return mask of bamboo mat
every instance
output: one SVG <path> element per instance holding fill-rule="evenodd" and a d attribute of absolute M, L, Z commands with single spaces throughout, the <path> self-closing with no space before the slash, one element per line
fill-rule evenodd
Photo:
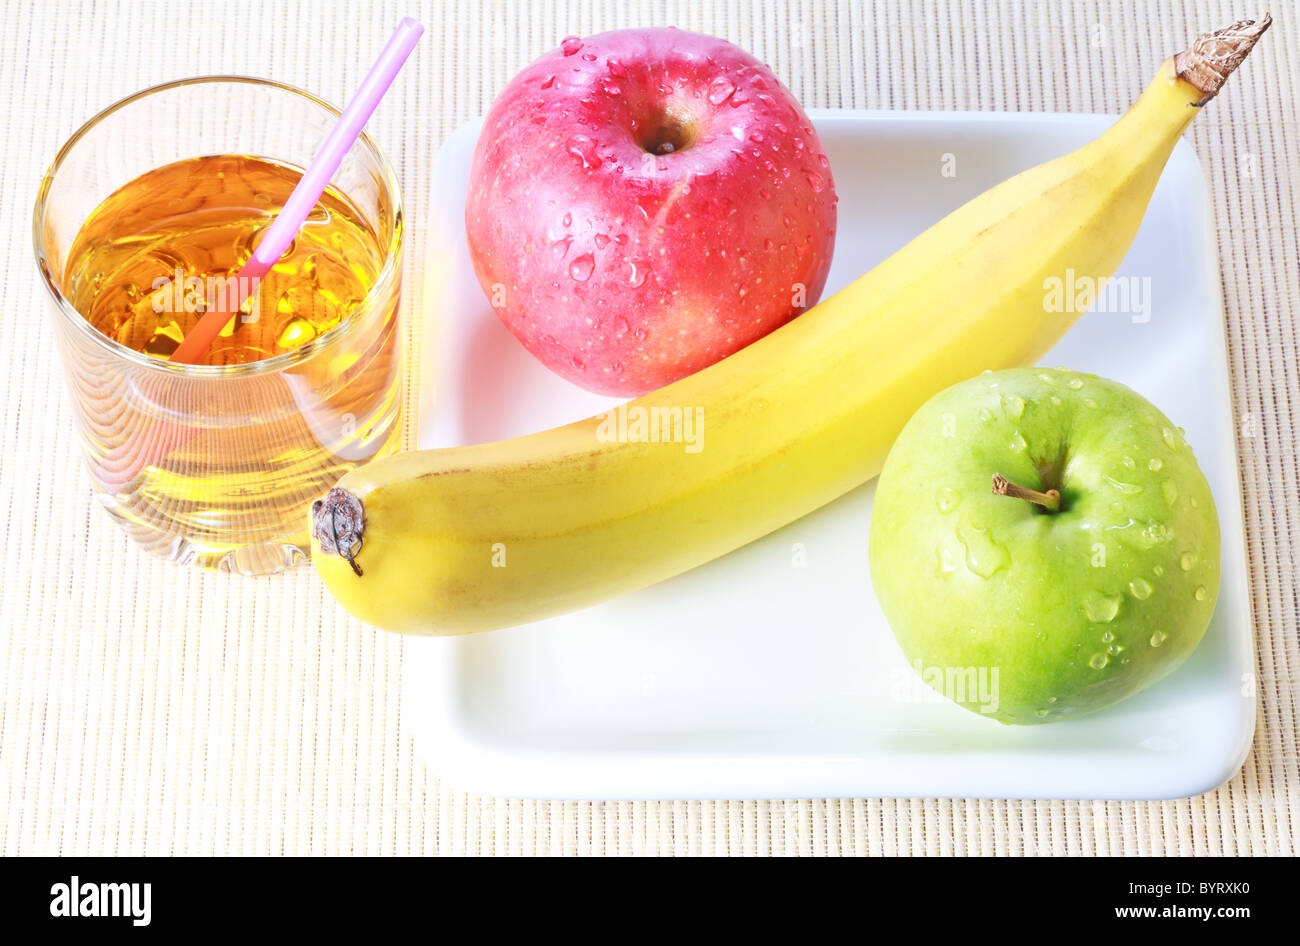
<path fill-rule="evenodd" d="M 1220 245 L 1258 651 L 1259 728 L 1241 774 L 1217 792 L 1169 803 L 870 800 L 619 803 L 506 801 L 457 793 L 414 759 L 411 736 L 399 710 L 403 642 L 353 622 L 328 598 L 310 570 L 263 580 L 232 579 L 159 563 L 134 550 L 93 501 L 77 451 L 30 248 L 30 211 L 41 174 L 62 141 L 98 109 L 145 86 L 189 75 L 235 71 L 285 80 L 338 102 L 346 99 L 401 14 L 418 16 L 430 32 L 369 127 L 397 166 L 412 224 L 405 296 L 410 374 L 420 362 L 417 312 L 432 160 L 448 132 L 485 109 L 512 73 L 565 36 L 624 26 L 671 23 L 728 37 L 767 61 L 808 107 L 1118 112 L 1136 96 L 1160 60 L 1198 32 L 1263 12 L 1239 0 L 793 2 L 396 2 L 292 5 L 228 0 L 190 5 L 121 0 L 111 3 L 7 2 L 0 13 L 0 204 L 5 218 L 0 305 L 9 332 L 0 348 L 0 500 L 4 509 L 0 585 L 0 851 L 6 854 L 585 853 L 1295 854 L 1300 795 L 1297 727 L 1300 464 L 1297 460 L 1300 161 L 1300 8 L 1288 0 L 1267 0 L 1277 24 L 1189 134 L 1210 175 Z M 413 445 L 415 412 L 406 415 L 406 442 Z"/>

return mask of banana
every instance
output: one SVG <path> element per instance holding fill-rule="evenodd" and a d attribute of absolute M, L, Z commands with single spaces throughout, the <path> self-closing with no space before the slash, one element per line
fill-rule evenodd
<path fill-rule="evenodd" d="M 935 393 L 978 372 L 1034 363 L 1065 333 L 1078 315 L 1046 311 L 1045 282 L 1072 270 L 1095 277 L 1111 276 L 1130 247 L 1161 171 L 1180 135 L 1270 23 L 1267 17 L 1201 36 L 1188 51 L 1166 61 L 1134 105 L 1102 136 L 1079 150 L 1011 178 L 958 209 L 842 291 L 729 358 L 628 404 L 618 412 L 507 441 L 401 454 L 359 467 L 312 507 L 313 564 L 338 602 L 363 621 L 391 631 L 442 634 L 482 631 L 530 622 L 594 604 L 684 572 L 778 529 L 876 476 L 893 441 L 913 412 Z M 657 418 L 662 424 L 699 419 L 697 451 L 616 429 Z"/>

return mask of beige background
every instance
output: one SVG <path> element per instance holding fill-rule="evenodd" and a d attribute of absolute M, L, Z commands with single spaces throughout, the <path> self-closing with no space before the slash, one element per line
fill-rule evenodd
<path fill-rule="evenodd" d="M 264 580 L 229 579 L 155 562 L 133 549 L 93 502 L 76 447 L 30 250 L 30 209 L 41 174 L 61 142 L 98 109 L 145 86 L 188 75 L 231 71 L 273 77 L 343 102 L 402 13 L 420 17 L 430 32 L 369 128 L 397 165 L 412 223 L 406 312 L 411 367 L 419 364 L 418 318 L 427 196 L 436 149 L 456 125 L 482 112 L 512 73 L 564 36 L 623 26 L 672 23 L 729 37 L 767 61 L 808 107 L 1119 111 L 1138 93 L 1161 59 L 1196 33 L 1257 12 L 1253 1 L 1076 2 L 611 2 L 306 4 L 101 2 L 96 4 L 3 1 L 0 16 L 0 207 L 4 216 L 0 297 L 0 436 L 0 850 L 7 854 L 410 853 L 1295 853 L 1300 804 L 1297 721 L 1300 470 L 1297 460 L 1300 158 L 1300 11 L 1290 0 L 1267 0 L 1278 23 L 1189 134 L 1212 179 L 1227 315 L 1258 650 L 1259 729 L 1243 771 L 1218 792 L 1171 803 L 873 800 L 620 803 L 506 801 L 458 794 L 417 761 L 400 707 L 401 640 L 354 623 L 328 598 L 310 570 Z"/>

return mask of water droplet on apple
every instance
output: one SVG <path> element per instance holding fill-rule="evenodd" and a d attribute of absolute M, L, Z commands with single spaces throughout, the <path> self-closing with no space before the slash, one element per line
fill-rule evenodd
<path fill-rule="evenodd" d="M 1101 670 L 1105 668 L 1109 662 L 1108 655 L 1101 653 L 1093 655 L 1089 660 L 1089 666 L 1097 670 Z"/>
<path fill-rule="evenodd" d="M 715 106 L 720 105 L 735 93 L 735 85 L 725 76 L 719 76 L 710 83 L 707 97 L 709 102 Z"/>
<path fill-rule="evenodd" d="M 1035 712 L 1039 718 L 1043 718 L 1047 716 L 1049 712 L 1049 710 L 1045 708 L 1038 708 Z"/>
<path fill-rule="evenodd" d="M 1208 596 L 1208 590 L 1203 586 L 1198 586 L 1194 592 L 1194 598 L 1198 601 L 1205 601 Z"/>
<path fill-rule="evenodd" d="M 571 246 L 572 238 L 568 237 L 564 237 L 554 242 L 551 246 L 552 252 L 557 259 L 563 259 L 567 254 Z"/>
<path fill-rule="evenodd" d="M 541 81 L 540 86 L 541 89 L 549 89 L 554 85 L 556 77 L 555 75 L 549 75 Z"/>
<path fill-rule="evenodd" d="M 1041 372 L 1037 374 L 1038 379 L 1048 386 L 1056 386 L 1057 382 L 1053 376 L 1044 372 Z"/>
<path fill-rule="evenodd" d="M 936 505 L 940 512 L 945 513 L 950 512 L 958 506 L 962 497 L 959 492 L 950 488 L 944 487 L 939 490 L 936 496 Z"/>
<path fill-rule="evenodd" d="M 1113 595 L 1100 592 L 1091 592 L 1085 597 L 1084 606 L 1085 613 L 1089 621 L 1096 623 L 1108 623 L 1114 620 L 1119 611 L 1122 599 L 1119 595 Z"/>
<path fill-rule="evenodd" d="M 626 75 L 626 71 L 619 59 L 613 57 L 609 57 L 606 64 L 611 75 L 618 77 L 622 77 Z"/>
<path fill-rule="evenodd" d="M 1011 562 L 1010 556 L 1006 548 L 993 540 L 987 530 L 968 523 L 961 523 L 957 529 L 957 534 L 966 551 L 966 565 L 973 574 L 985 579 L 989 578 L 999 570 L 1007 568 Z"/>
<path fill-rule="evenodd" d="M 1151 636 L 1149 642 L 1151 647 L 1155 648 L 1161 646 L 1166 641 L 1168 636 L 1166 632 L 1157 629 Z"/>
<path fill-rule="evenodd" d="M 586 367 L 584 363 L 578 355 L 574 355 L 571 360 L 574 367 L 579 371 L 585 371 Z"/>
<path fill-rule="evenodd" d="M 1008 420 L 1018 420 L 1022 417 L 1025 407 L 1025 402 L 1023 398 L 1013 394 L 1002 395 L 1002 404 L 1003 412 Z"/>
<path fill-rule="evenodd" d="M 576 135 L 569 138 L 566 145 L 568 151 L 581 159 L 586 167 L 592 169 L 600 167 L 602 162 L 596 152 L 596 142 L 587 135 Z"/>
<path fill-rule="evenodd" d="M 1085 406 L 1091 409 L 1096 409 L 1097 405 L 1096 401 L 1090 398 L 1086 398 L 1084 401 Z"/>
<path fill-rule="evenodd" d="M 597 249 L 603 249 L 610 243 L 610 238 L 606 235 L 602 233 L 598 233 L 593 236 L 593 241 Z"/>
<path fill-rule="evenodd" d="M 562 225 L 567 228 L 572 226 L 572 217 L 571 213 L 566 212 L 562 219 Z"/>
<path fill-rule="evenodd" d="M 1067 383 L 1067 387 L 1073 390 L 1080 390 L 1084 385 L 1083 379 L 1076 377 L 1072 377 Z"/>
<path fill-rule="evenodd" d="M 580 51 L 583 47 L 583 41 L 579 38 L 575 36 L 568 36 L 563 39 L 561 43 L 561 51 L 564 56 L 571 56 Z"/>
<path fill-rule="evenodd" d="M 1166 541 L 1170 538 L 1169 530 L 1164 524 L 1154 521 L 1149 521 L 1139 535 L 1139 544 L 1145 548 L 1151 548 Z"/>
<path fill-rule="evenodd" d="M 1180 556 L 1179 563 L 1180 569 L 1186 572 L 1191 570 L 1197 562 L 1197 556 L 1191 552 L 1185 552 Z"/>
<path fill-rule="evenodd" d="M 1178 498 L 1178 491 L 1176 485 L 1172 479 L 1167 479 L 1162 482 L 1161 486 L 1162 492 L 1167 502 L 1172 506 Z"/>
<path fill-rule="evenodd" d="M 1163 464 L 1161 460 L 1154 457 L 1149 460 L 1147 465 L 1149 470 L 1153 472 L 1157 472 L 1162 469 Z"/>
<path fill-rule="evenodd" d="M 1162 427 L 1162 437 L 1167 446 L 1172 450 L 1177 450 L 1178 446 L 1177 437 L 1174 431 L 1168 427 Z"/>
<path fill-rule="evenodd" d="M 1012 435 L 1009 446 L 1012 451 L 1021 452 L 1027 450 L 1028 444 L 1021 432 L 1017 430 Z"/>
<path fill-rule="evenodd" d="M 1152 570 L 1153 574 L 1157 577 L 1163 576 L 1164 572 L 1163 566 L 1157 564 L 1153 566 Z"/>
<path fill-rule="evenodd" d="M 630 260 L 628 264 L 630 268 L 628 283 L 632 288 L 638 288 L 644 283 L 648 273 L 649 266 L 642 261 Z"/>
<path fill-rule="evenodd" d="M 616 81 L 611 78 L 607 78 L 602 81 L 602 87 L 605 92 L 613 97 L 621 94 L 621 87 Z"/>
<path fill-rule="evenodd" d="M 821 175 L 813 171 L 805 169 L 804 173 L 805 177 L 814 193 L 821 193 L 825 186 L 825 182 Z"/>
<path fill-rule="evenodd" d="M 1131 495 L 1140 493 L 1144 490 L 1140 485 L 1123 482 L 1107 474 L 1103 474 L 1103 480 L 1113 488 L 1122 493 Z"/>
<path fill-rule="evenodd" d="M 1102 635 L 1102 642 L 1108 644 L 1112 643 L 1115 639 L 1115 635 L 1111 631 L 1107 630 Z"/>
<path fill-rule="evenodd" d="M 1136 464 L 1133 458 L 1129 456 L 1124 456 L 1121 462 L 1125 469 L 1132 471 L 1136 469 Z"/>
<path fill-rule="evenodd" d="M 1129 582 L 1129 590 L 1134 597 L 1139 600 L 1145 600 L 1150 597 L 1153 591 L 1151 584 L 1144 579 L 1140 578 L 1135 578 Z"/>
<path fill-rule="evenodd" d="M 592 255 L 588 253 L 575 258 L 571 263 L 569 267 L 569 274 L 575 281 L 584 282 L 590 278 L 594 269 L 594 259 Z"/>
<path fill-rule="evenodd" d="M 936 573 L 937 577 L 946 577 L 953 573 L 955 569 L 951 551 L 941 546 L 936 548 L 936 555 L 938 564 Z"/>

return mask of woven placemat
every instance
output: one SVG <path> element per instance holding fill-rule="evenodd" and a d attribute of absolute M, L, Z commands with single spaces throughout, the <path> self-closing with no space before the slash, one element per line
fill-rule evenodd
<path fill-rule="evenodd" d="M 140 88 L 187 75 L 236 72 L 279 79 L 344 101 L 401 15 L 417 15 L 430 32 L 369 127 L 398 168 L 412 222 L 406 302 L 409 366 L 419 365 L 418 313 L 431 168 L 440 143 L 458 124 L 482 112 L 512 73 L 565 36 L 624 26 L 671 23 L 728 37 L 767 61 L 808 107 L 1118 112 L 1136 96 L 1159 62 L 1197 32 L 1262 12 L 1233 2 L 1032 2 L 566 2 L 290 4 L 233 0 L 187 5 L 120 0 L 114 3 L 5 4 L 0 15 L 0 201 L 5 218 L 0 303 L 8 334 L 0 348 L 0 500 L 5 511 L 0 562 L 0 849 L 4 854 L 441 853 L 728 853 L 1295 854 L 1300 804 L 1297 709 L 1300 488 L 1296 438 L 1300 377 L 1296 322 L 1300 293 L 1299 8 L 1270 0 L 1276 26 L 1189 134 L 1209 176 L 1218 227 L 1258 652 L 1259 731 L 1242 771 L 1218 792 L 1169 803 L 874 800 L 617 803 L 508 801 L 457 794 L 414 759 L 411 736 L 399 710 L 403 642 L 349 620 L 307 570 L 262 580 L 227 578 L 157 562 L 136 551 L 95 505 L 74 439 L 31 254 L 30 210 L 41 174 L 61 142 L 96 110 Z M 414 444 L 414 409 L 406 413 L 406 443 Z"/>

